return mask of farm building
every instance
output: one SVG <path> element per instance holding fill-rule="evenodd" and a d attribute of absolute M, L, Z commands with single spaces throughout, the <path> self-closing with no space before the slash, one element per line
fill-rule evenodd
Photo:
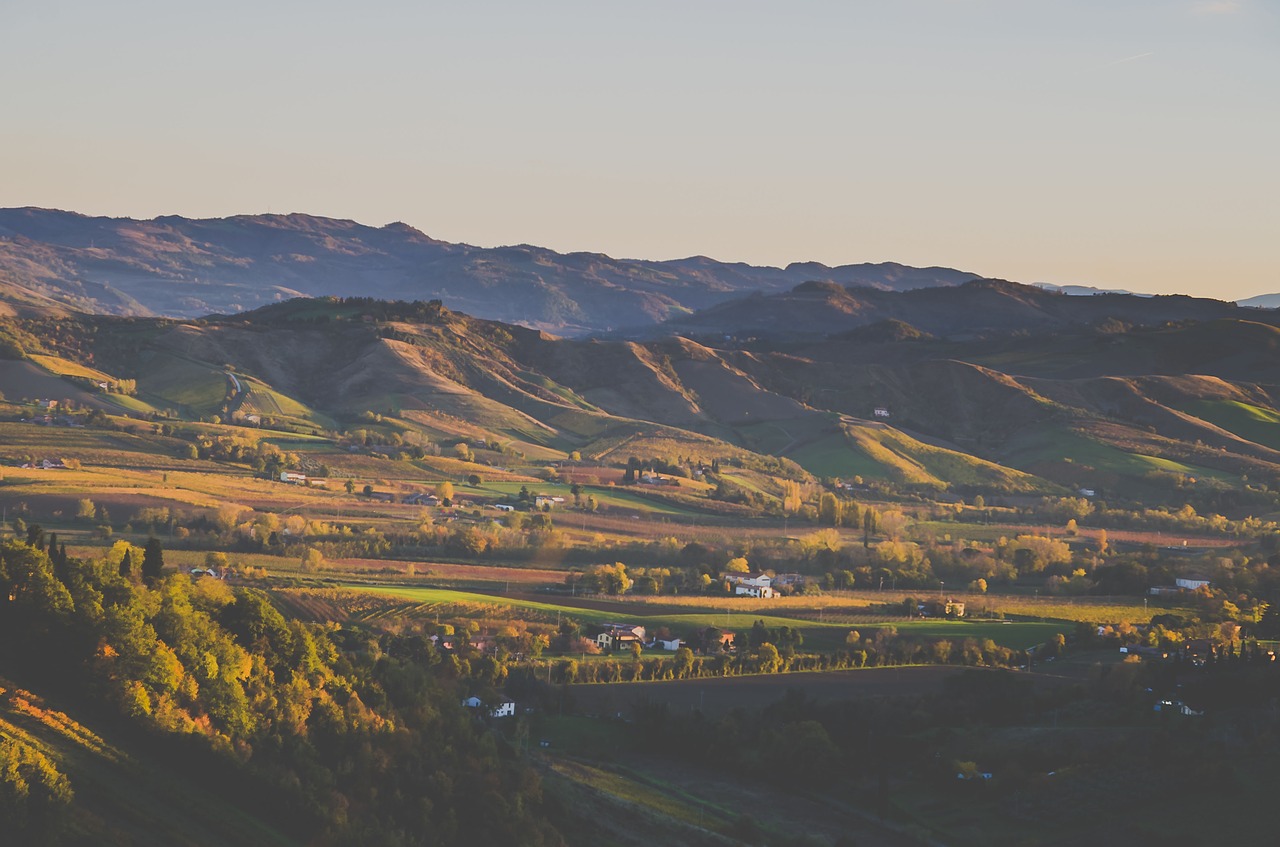
<path fill-rule="evenodd" d="M 643 644 L 646 633 L 645 627 L 636 625 L 611 623 L 603 625 L 603 630 L 595 638 L 597 645 L 603 650 L 615 650 L 629 648 L 631 644 Z"/>
<path fill-rule="evenodd" d="M 66 469 L 69 467 L 64 459 L 50 459 L 46 458 L 38 461 L 21 465 L 25 469 L 40 469 L 44 470 L 57 469 Z"/>
<path fill-rule="evenodd" d="M 461 701 L 464 707 L 472 709 L 488 709 L 489 716 L 495 718 L 516 716 L 516 705 L 514 701 L 504 698 L 492 706 L 486 707 L 486 704 L 478 697 L 472 696 Z"/>
<path fill-rule="evenodd" d="M 738 574 L 730 574 L 726 577 L 732 586 L 735 595 L 763 598 L 770 598 L 774 597 L 773 578 L 763 572 L 752 576 L 746 576 Z"/>

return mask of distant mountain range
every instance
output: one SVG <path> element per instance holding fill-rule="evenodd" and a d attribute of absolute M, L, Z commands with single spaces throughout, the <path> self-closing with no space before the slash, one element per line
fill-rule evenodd
<path fill-rule="evenodd" d="M 1177 295 L 1096 294 L 1092 296 L 1071 296 L 1038 287 L 997 280 L 974 280 L 959 286 L 924 288 L 907 291 L 887 291 L 861 287 L 847 287 L 829 282 L 806 282 L 786 292 L 742 297 L 679 317 L 636 334 L 640 337 L 671 333 L 689 336 L 747 336 L 780 339 L 823 337 L 858 331 L 890 321 L 915 333 L 952 338 L 971 338 L 995 334 L 1052 332 L 1071 327 L 1095 327 L 1115 331 L 1135 326 L 1158 326 L 1167 322 L 1204 321 L 1231 318 L 1272 323 L 1278 319 L 1274 311 L 1251 309 L 1223 301 Z"/>
<path fill-rule="evenodd" d="M 962 284 L 979 276 L 948 268 L 915 268 L 893 263 L 828 266 L 811 261 L 778 268 L 719 262 L 701 256 L 669 261 L 618 260 L 598 253 L 561 253 L 529 245 L 487 248 L 438 241 L 401 222 L 375 228 L 350 221 L 296 214 L 243 216 L 199 221 L 170 215 L 150 220 L 96 217 L 55 210 L 19 208 L 0 210 L 0 301 L 15 306 L 119 315 L 189 317 L 246 311 L 290 297 L 351 296 L 412 300 L 442 299 L 447 306 L 479 316 L 572 335 L 650 324 L 701 309 L 750 292 L 784 292 L 803 282 L 818 281 L 896 291 Z"/>
<path fill-rule="evenodd" d="M 1259 295 L 1237 301 L 1239 305 L 1254 308 L 1264 308 L 1269 309 L 1280 308 L 1280 293 L 1267 294 Z"/>

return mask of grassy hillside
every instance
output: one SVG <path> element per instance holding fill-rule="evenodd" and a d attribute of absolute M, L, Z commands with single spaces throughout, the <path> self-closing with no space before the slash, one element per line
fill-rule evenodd
<path fill-rule="evenodd" d="M 863 477 L 894 485 L 1021 494 L 1100 486 L 1138 500 L 1158 493 L 1152 474 L 1174 474 L 1231 489 L 1280 471 L 1280 416 L 1270 382 L 1243 380 L 1262 375 L 1262 360 L 1280 335 L 1273 326 L 1235 320 L 1152 328 L 1090 330 L 1067 326 L 1041 339 L 1015 334 L 942 338 L 904 329 L 846 334 L 818 342 L 654 341 L 574 341 L 452 313 L 436 304 L 375 304 L 328 300 L 290 302 L 239 318 L 186 324 L 104 321 L 13 324 L 24 339 L 56 339 L 33 361 L 0 363 L 0 390 L 19 397 L 76 387 L 53 373 L 137 379 L 140 397 L 78 394 L 78 403 L 141 415 L 168 409 L 187 419 L 259 417 L 263 426 L 320 436 L 355 431 L 366 444 L 438 445 L 411 468 L 383 465 L 390 477 L 464 476 L 519 462 L 556 463 L 576 451 L 586 460 L 612 466 L 636 458 L 731 463 L 749 474 L 743 484 L 772 497 L 770 477 Z M 368 449 L 346 455 L 315 446 L 301 448 L 315 462 L 348 475 L 371 476 L 380 472 Z M 977 299 L 1022 296 L 1028 309 L 1064 308 L 1059 300 L 996 286 L 969 291 Z M 451 454 L 456 442 L 497 447 L 459 465 Z M 1167 357 L 1204 366 L 1201 373 L 1171 373 Z M 815 288 L 814 298 L 853 296 Z"/>

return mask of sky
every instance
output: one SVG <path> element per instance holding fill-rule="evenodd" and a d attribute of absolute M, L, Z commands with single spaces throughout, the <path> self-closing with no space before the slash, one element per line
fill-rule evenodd
<path fill-rule="evenodd" d="M 1235 299 L 1280 290 L 1280 0 L 887 0 L 486 2 L 229 0 L 0 0 L 0 206 L 37 206 L 135 218 L 301 212 L 373 223 L 406 222 L 437 238 L 485 246 L 521 243 L 653 260 L 699 255 L 754 264 L 887 262 L 954 267 L 992 277 Z"/>

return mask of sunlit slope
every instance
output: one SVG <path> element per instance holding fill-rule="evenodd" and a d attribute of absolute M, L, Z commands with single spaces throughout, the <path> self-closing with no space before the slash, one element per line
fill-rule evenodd
<path fill-rule="evenodd" d="M 0 679 L 0 734 L 12 744 L 40 753 L 66 779 L 73 797 L 61 821 L 63 844 L 137 844 L 144 843 L 235 847 L 246 844 L 281 846 L 301 843 L 266 823 L 263 804 L 250 801 L 251 786 L 229 784 L 213 773 L 200 774 L 196 762 L 181 763 L 177 757 L 156 757 L 140 735 L 94 717 L 83 710 L 64 711 L 6 679 Z M 18 840 L 6 843 L 24 843 L 22 833 L 8 833 Z"/>

